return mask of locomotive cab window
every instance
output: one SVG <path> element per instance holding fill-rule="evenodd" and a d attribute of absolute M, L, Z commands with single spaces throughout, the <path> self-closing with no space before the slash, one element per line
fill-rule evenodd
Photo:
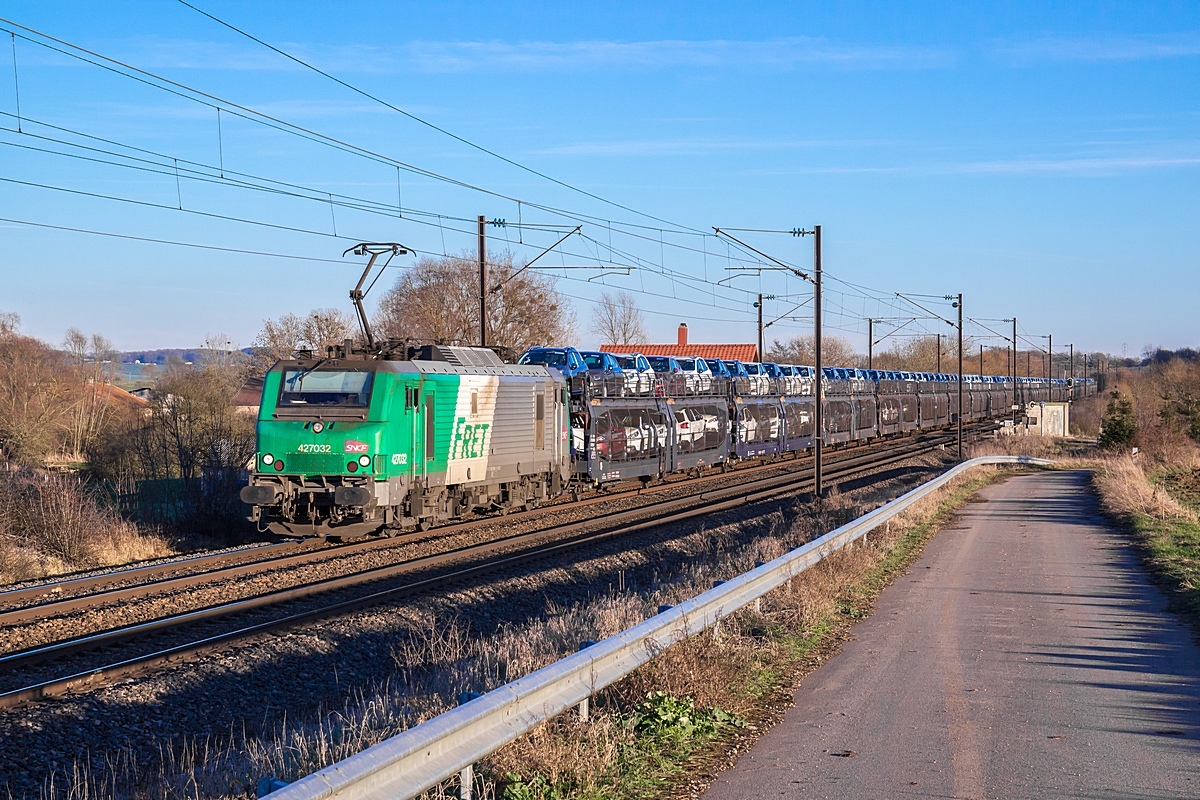
<path fill-rule="evenodd" d="M 373 373 L 364 371 L 340 370 L 286 369 L 283 374 L 279 403 L 280 407 L 313 406 L 365 407 L 369 405 Z"/>

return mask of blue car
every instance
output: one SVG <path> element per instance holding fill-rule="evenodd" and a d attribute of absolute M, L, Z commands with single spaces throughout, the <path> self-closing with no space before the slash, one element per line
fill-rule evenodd
<path fill-rule="evenodd" d="M 521 365 L 543 365 L 552 367 L 562 372 L 565 377 L 570 377 L 586 373 L 588 368 L 580 352 L 572 347 L 557 348 L 545 347 L 534 347 L 524 352 L 517 363 Z"/>

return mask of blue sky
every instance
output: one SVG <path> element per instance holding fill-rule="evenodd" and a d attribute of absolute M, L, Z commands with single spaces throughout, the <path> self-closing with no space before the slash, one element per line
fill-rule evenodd
<path fill-rule="evenodd" d="M 354 239 L 394 240 L 432 254 L 474 248 L 473 219 L 478 214 L 531 226 L 488 229 L 492 243 L 527 259 L 555 240 L 568 218 L 585 217 L 584 232 L 539 264 L 590 268 L 554 271 L 577 311 L 580 345 L 597 343 L 587 327 L 596 296 L 615 287 L 635 291 L 656 340 L 672 340 L 677 322 L 688 321 L 693 341 L 753 341 L 755 292 L 777 295 L 764 306 L 768 319 L 784 315 L 809 294 L 803 282 L 774 271 L 728 278 L 737 254 L 711 235 L 712 226 L 775 229 L 823 224 L 829 326 L 865 348 L 866 318 L 915 316 L 893 293 L 964 294 L 967 314 L 997 332 L 1014 313 L 1028 336 L 1053 333 L 1056 344 L 1135 354 L 1146 345 L 1195 346 L 1200 255 L 1200 6 L 1194 3 L 1134 4 L 772 4 L 557 4 L 196 2 L 200 7 L 415 115 L 620 208 L 504 163 L 316 75 L 176 2 L 64 3 L 6 2 L 0 17 L 369 152 L 366 158 L 304 140 L 231 113 L 189 100 L 39 46 L 47 40 L 5 23 L 14 32 L 23 132 L 17 133 L 11 40 L 0 51 L 0 219 L 1 310 L 19 312 L 27 333 L 58 342 L 69 325 L 106 334 L 123 349 L 196 345 L 210 334 L 248 345 L 264 318 L 332 304 L 343 308 L 358 271 L 352 264 L 285 259 L 69 232 L 26 223 L 337 261 Z M 188 166 L 298 185 L 301 198 L 189 178 Z M 812 240 L 749 232 L 747 243 L 807 269 Z M 803 309 L 773 325 L 767 339 L 810 331 Z M 487 190 L 490 194 L 402 169 L 389 158 Z M 904 333 L 950 332 L 943 322 L 916 320 Z M 118 166 L 62 156 L 64 152 L 123 163 Z M 367 200 L 379 214 L 349 208 Z"/>

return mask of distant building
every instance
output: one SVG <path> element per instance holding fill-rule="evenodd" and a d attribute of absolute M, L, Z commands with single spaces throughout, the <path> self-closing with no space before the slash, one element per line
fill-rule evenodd
<path fill-rule="evenodd" d="M 725 360 L 737 360 L 745 362 L 755 362 L 759 360 L 757 346 L 753 344 L 688 344 L 688 328 L 686 323 L 680 323 L 678 330 L 676 344 L 602 344 L 600 348 L 601 352 L 622 353 L 638 352 L 648 356 L 665 356 L 715 358 Z"/>
<path fill-rule="evenodd" d="M 107 402 L 137 409 L 148 413 L 150 405 L 147 399 L 108 383 L 98 382 L 94 384 L 97 397 L 102 398 Z"/>
<path fill-rule="evenodd" d="M 250 416 L 257 417 L 259 412 L 264 381 L 263 377 L 250 377 L 234 396 L 233 403 L 236 411 Z"/>

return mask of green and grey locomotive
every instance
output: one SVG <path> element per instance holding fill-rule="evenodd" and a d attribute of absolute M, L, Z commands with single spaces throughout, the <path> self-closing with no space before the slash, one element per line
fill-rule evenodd
<path fill-rule="evenodd" d="M 340 347 L 336 358 L 288 360 L 275 364 L 265 377 L 257 428 L 257 454 L 241 500 L 253 506 L 252 519 L 282 535 L 362 535 L 386 528 L 421 527 L 473 511 L 525 507 L 558 494 L 571 473 L 566 384 L 553 369 L 506 364 L 489 349 L 428 346 L 407 360 L 371 358 Z"/>

